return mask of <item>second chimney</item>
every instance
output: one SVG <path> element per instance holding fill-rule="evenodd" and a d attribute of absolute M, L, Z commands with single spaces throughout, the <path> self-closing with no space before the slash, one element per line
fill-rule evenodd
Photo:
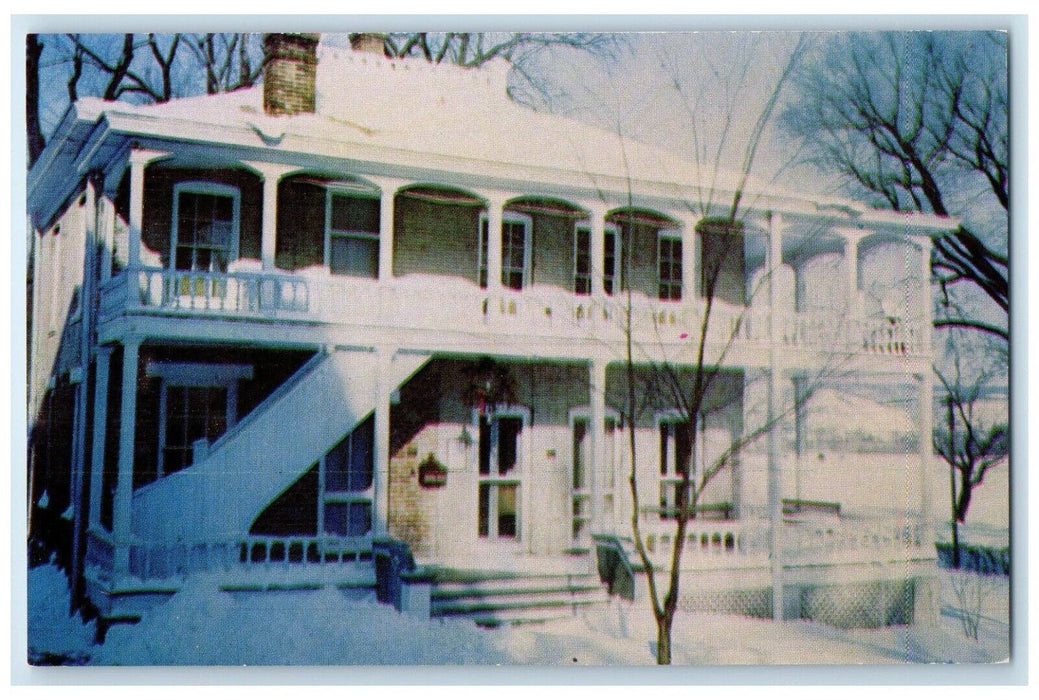
<path fill-rule="evenodd" d="M 305 33 L 269 33 L 264 35 L 264 45 L 267 56 L 267 62 L 264 69 L 263 94 L 264 112 L 270 115 L 290 115 L 315 112 L 315 92 L 317 61 L 316 51 L 320 35 Z"/>

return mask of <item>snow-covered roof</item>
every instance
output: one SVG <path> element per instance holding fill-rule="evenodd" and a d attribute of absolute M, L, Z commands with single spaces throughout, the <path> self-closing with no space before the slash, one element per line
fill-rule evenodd
<path fill-rule="evenodd" d="M 164 138 L 283 150 L 385 165 L 410 170 L 440 171 L 469 177 L 472 182 L 515 181 L 554 183 L 564 187 L 623 192 L 629 182 L 634 189 L 689 200 L 703 174 L 694 163 L 676 154 L 567 117 L 537 111 L 511 101 L 507 91 L 508 62 L 494 61 L 477 70 L 432 64 L 420 59 L 389 60 L 381 56 L 320 45 L 318 49 L 316 113 L 274 117 L 263 112 L 262 86 L 221 94 L 184 98 L 157 105 L 134 105 L 84 98 L 74 105 L 76 122 L 104 120 L 114 131 Z M 871 212 L 858 203 L 814 198 L 751 182 L 747 191 L 767 194 L 771 202 L 786 201 L 790 210 L 839 212 L 854 219 L 867 213 L 873 222 L 898 226 L 909 222 L 905 215 Z M 948 220 L 913 216 L 913 226 L 944 231 L 950 227 Z M 716 177 L 716 191 L 723 198 L 736 187 L 737 177 Z"/>

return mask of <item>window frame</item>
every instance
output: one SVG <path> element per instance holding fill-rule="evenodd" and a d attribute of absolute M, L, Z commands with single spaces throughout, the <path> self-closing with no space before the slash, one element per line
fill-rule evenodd
<path fill-rule="evenodd" d="M 577 296 L 591 296 L 593 287 L 592 282 L 594 276 L 594 269 L 592 255 L 592 228 L 588 222 L 574 222 L 573 251 L 572 292 Z M 578 260 L 582 252 L 579 244 L 581 233 L 587 234 L 587 250 L 583 252 L 587 258 L 588 272 L 584 274 L 578 272 Z M 587 291 L 578 291 L 578 280 L 586 281 Z"/>
<path fill-rule="evenodd" d="M 378 279 L 381 231 L 381 207 L 382 203 L 380 194 L 354 190 L 346 190 L 334 187 L 326 187 L 323 266 L 328 270 L 330 274 L 339 277 L 351 277 L 357 279 Z M 332 249 L 332 238 L 339 238 L 357 240 L 375 243 L 374 273 L 370 275 L 357 275 L 333 271 L 331 267 Z M 380 209 L 376 231 L 335 230 L 332 225 L 333 203 L 335 197 L 342 197 L 375 201 Z"/>
<path fill-rule="evenodd" d="M 589 463 L 583 464 L 583 474 L 584 486 L 579 488 L 574 486 L 574 474 L 577 458 L 575 447 L 575 432 L 578 422 L 586 423 L 586 436 L 591 436 L 591 408 L 587 406 L 580 406 L 570 410 L 568 414 L 569 443 L 570 449 L 567 477 L 571 540 L 576 543 L 586 538 L 574 537 L 574 527 L 577 522 L 582 522 L 587 526 L 591 525 L 592 502 L 591 479 L 592 474 Z M 605 464 L 596 465 L 602 512 L 605 521 L 603 525 L 614 526 L 616 522 L 617 494 L 617 486 L 620 481 L 621 455 L 617 448 L 617 433 L 624 429 L 620 414 L 616 409 L 606 406 L 604 413 L 604 447 L 609 434 L 611 437 L 609 454 L 605 454 Z M 588 504 L 586 511 L 580 514 L 576 513 L 575 502 L 582 501 Z M 588 461 L 594 461 L 594 455 L 589 455 Z M 612 431 L 609 426 L 612 421 Z"/>
<path fill-rule="evenodd" d="M 691 433 L 690 438 L 690 488 L 694 487 L 699 475 L 697 459 L 697 447 L 700 436 L 695 432 L 701 429 L 700 420 L 682 415 L 678 410 L 659 412 L 655 417 L 658 450 L 656 478 L 658 482 L 658 503 L 660 520 L 674 520 L 677 516 L 677 488 L 681 483 L 682 477 L 677 468 L 677 461 L 661 447 L 665 437 L 662 431 L 665 425 L 675 426 L 684 424 L 690 426 Z M 677 456 L 677 436 L 673 434 L 667 437 L 669 444 L 673 444 Z"/>
<path fill-rule="evenodd" d="M 604 225 L 603 238 L 603 291 L 608 296 L 613 296 L 623 291 L 623 274 L 622 257 L 623 249 L 622 232 L 620 226 L 613 222 L 609 222 Z M 612 255 L 613 260 L 612 270 L 607 267 L 607 256 Z M 611 234 L 613 238 L 612 252 L 608 242 Z"/>
<path fill-rule="evenodd" d="M 671 228 L 669 229 L 659 229 L 657 235 L 657 267 L 658 299 L 662 301 L 682 301 L 685 292 L 683 282 L 684 272 L 684 248 L 684 243 L 680 229 Z M 672 268 L 677 262 L 678 270 L 677 279 L 672 278 L 665 281 L 662 275 L 663 255 L 665 241 L 678 244 L 678 254 L 676 259 L 673 255 L 670 261 Z M 663 295 L 665 286 L 669 289 L 668 296 Z M 678 293 L 677 297 L 670 295 L 676 288 Z"/>
<path fill-rule="evenodd" d="M 239 257 L 241 226 L 241 194 L 239 188 L 228 184 L 202 180 L 190 180 L 174 183 L 172 193 L 170 248 L 168 266 L 171 271 L 178 271 L 176 265 L 179 242 L 180 195 L 185 193 L 221 197 L 229 197 L 232 201 L 232 230 L 230 238 L 228 254 L 228 266 Z M 183 272 L 204 272 L 192 270 L 179 270 Z"/>
<path fill-rule="evenodd" d="M 475 501 L 477 526 L 475 534 L 479 542 L 520 542 L 526 539 L 524 511 L 525 507 L 525 460 L 530 453 L 532 434 L 531 412 L 525 406 L 507 405 L 488 412 L 483 416 L 477 410 L 472 411 L 475 432 L 479 441 L 481 416 L 487 418 L 489 425 L 490 454 L 487 475 L 480 472 L 481 451 L 478 443 L 473 457 L 475 461 L 476 487 Z M 516 457 L 515 466 L 502 475 L 496 456 L 497 422 L 503 418 L 519 419 L 520 429 L 516 436 Z M 497 518 L 498 487 L 515 486 L 515 535 L 500 535 Z M 488 486 L 487 534 L 481 534 L 480 491 L 484 486 Z"/>
<path fill-rule="evenodd" d="M 225 434 L 233 428 L 237 421 L 238 401 L 238 381 L 252 379 L 254 373 L 252 365 L 220 364 L 176 362 L 149 362 L 146 368 L 145 376 L 160 378 L 160 388 L 158 418 L 158 444 L 156 460 L 156 480 L 166 475 L 165 464 L 165 450 L 167 446 L 168 396 L 169 388 L 222 388 L 226 390 L 225 405 Z"/>
<path fill-rule="evenodd" d="M 319 538 L 350 539 L 372 537 L 375 528 L 374 515 L 376 456 L 376 448 L 374 432 L 374 411 L 365 416 L 339 441 L 329 451 L 322 455 L 318 462 L 318 512 L 316 532 Z M 353 490 L 329 491 L 327 487 L 327 461 L 328 454 L 346 440 L 351 440 L 357 431 L 368 422 L 372 423 L 373 438 L 371 448 L 369 483 L 366 489 Z M 329 504 L 349 507 L 357 502 L 368 506 L 368 530 L 360 534 L 339 534 L 326 531 L 326 508 Z M 349 524 L 349 513 L 346 520 Z M 350 450 L 354 449 L 351 443 Z"/>
<path fill-rule="evenodd" d="M 502 243 L 501 248 L 500 284 L 503 288 L 515 291 L 520 291 L 532 285 L 532 268 L 533 218 L 529 215 L 519 213 L 506 210 L 501 215 L 501 229 L 498 234 Z M 524 246 L 522 278 L 520 290 L 505 284 L 506 271 L 505 260 L 506 251 L 504 243 L 505 224 L 521 224 L 524 228 Z M 489 243 L 489 217 L 485 209 L 480 214 L 478 229 L 477 272 L 477 281 L 479 288 L 487 288 L 490 280 L 488 263 Z"/>

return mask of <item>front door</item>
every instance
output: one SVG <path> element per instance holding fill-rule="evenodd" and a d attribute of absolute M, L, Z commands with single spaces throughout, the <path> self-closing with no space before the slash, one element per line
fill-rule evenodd
<path fill-rule="evenodd" d="M 482 540 L 518 540 L 520 535 L 520 439 L 523 429 L 523 417 L 507 415 L 481 416 L 479 421 L 478 535 Z"/>

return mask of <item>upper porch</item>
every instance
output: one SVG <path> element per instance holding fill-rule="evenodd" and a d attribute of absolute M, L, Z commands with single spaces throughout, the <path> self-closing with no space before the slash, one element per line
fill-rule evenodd
<path fill-rule="evenodd" d="M 601 343 L 623 342 L 630 306 L 633 332 L 664 347 L 694 345 L 708 316 L 708 342 L 720 347 L 782 345 L 797 349 L 902 356 L 929 353 L 929 309 L 925 292 L 930 258 L 929 239 L 878 226 L 868 227 L 840 213 L 785 214 L 751 210 L 740 222 L 704 217 L 679 198 L 590 197 L 580 191 L 565 199 L 559 192 L 488 189 L 304 169 L 281 163 L 242 161 L 201 169 L 168 152 L 131 150 L 125 175 L 111 196 L 102 197 L 101 338 L 114 341 L 121 330 L 117 320 L 138 317 L 255 321 L 259 324 L 344 325 L 380 329 L 484 336 Z"/>
<path fill-rule="evenodd" d="M 232 320 L 305 327 L 336 325 L 445 334 L 541 340 L 623 342 L 629 306 L 633 332 L 663 347 L 696 344 L 706 316 L 708 343 L 721 347 L 783 345 L 796 349 L 883 355 L 926 355 L 929 351 L 929 308 L 925 292 L 931 246 L 926 236 L 907 234 L 904 226 L 866 225 L 839 211 L 802 213 L 752 209 L 738 222 L 704 216 L 680 198 L 616 196 L 543 188 L 505 190 L 306 169 L 282 163 L 237 161 L 202 169 L 167 151 L 131 150 L 119 186 L 101 200 L 100 330 L 103 340 L 118 339 L 121 318 Z"/>

